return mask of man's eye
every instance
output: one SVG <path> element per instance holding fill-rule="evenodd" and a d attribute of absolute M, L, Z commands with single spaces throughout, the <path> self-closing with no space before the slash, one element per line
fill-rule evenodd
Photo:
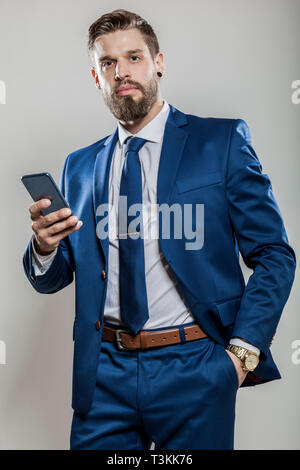
<path fill-rule="evenodd" d="M 112 61 L 105 61 L 103 62 L 102 63 L 102 67 L 110 67 L 110 65 L 114 62 Z M 140 59 L 139 56 L 131 56 L 131 59 L 135 59 L 134 62 L 136 62 Z"/>
<path fill-rule="evenodd" d="M 102 66 L 109 66 L 109 64 L 112 64 L 112 61 L 106 61 L 102 63 Z"/>

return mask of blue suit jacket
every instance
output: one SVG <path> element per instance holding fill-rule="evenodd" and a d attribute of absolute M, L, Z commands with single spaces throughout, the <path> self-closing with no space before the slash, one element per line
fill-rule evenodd
<path fill-rule="evenodd" d="M 273 194 L 269 177 L 263 171 L 252 145 L 247 123 L 240 119 L 203 118 L 185 114 L 170 105 L 170 112 L 166 124 L 160 160 L 157 188 L 157 203 L 204 204 L 204 244 L 200 250 L 185 250 L 185 244 L 190 239 L 162 238 L 160 225 L 160 247 L 196 320 L 211 338 L 225 347 L 232 336 L 243 338 L 261 350 L 260 363 L 253 373 L 249 373 L 242 387 L 281 378 L 270 351 L 270 344 L 293 283 L 296 263 L 295 254 L 289 243 L 280 212 Z M 90 407 L 94 389 L 103 327 L 103 315 L 107 283 L 101 271 L 108 271 L 108 238 L 101 240 L 97 237 L 96 226 L 102 217 L 96 213 L 98 205 L 108 202 L 109 169 L 117 136 L 117 127 L 115 133 L 89 146 L 69 154 L 64 163 L 60 186 L 73 211 L 84 222 L 81 228 L 62 240 L 50 269 L 43 276 L 36 276 L 31 262 L 31 242 L 27 247 L 23 260 L 25 272 L 32 286 L 40 293 L 55 293 L 71 283 L 75 271 L 76 295 L 76 310 L 73 335 L 75 341 L 73 371 L 73 395 L 72 406 L 78 413 L 86 413 Z M 245 263 L 253 272 L 246 286 L 239 262 L 239 250 Z M 95 326 L 97 320 L 101 321 L 100 331 Z"/>

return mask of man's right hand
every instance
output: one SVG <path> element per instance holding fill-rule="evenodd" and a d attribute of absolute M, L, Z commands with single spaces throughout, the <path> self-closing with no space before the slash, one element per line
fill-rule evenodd
<path fill-rule="evenodd" d="M 40 211 L 50 206 L 51 202 L 49 199 L 42 199 L 33 203 L 29 207 L 30 216 L 32 221 L 32 229 L 35 235 L 34 240 L 34 245 L 38 254 L 43 255 L 49 254 L 57 248 L 61 239 L 62 239 L 71 233 L 79 229 L 82 225 L 82 221 L 78 221 L 77 216 L 71 216 L 71 210 L 67 208 L 61 209 L 43 216 Z"/>

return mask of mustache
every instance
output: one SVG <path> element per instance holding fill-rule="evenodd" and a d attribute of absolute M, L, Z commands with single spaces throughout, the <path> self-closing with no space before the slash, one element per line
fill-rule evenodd
<path fill-rule="evenodd" d="M 137 83 L 132 81 L 126 80 L 128 81 L 121 82 L 123 83 L 117 84 L 119 85 L 115 88 L 114 93 L 117 93 L 120 87 L 127 85 L 131 85 L 141 90 L 142 91 L 143 91 L 143 87 Z"/>

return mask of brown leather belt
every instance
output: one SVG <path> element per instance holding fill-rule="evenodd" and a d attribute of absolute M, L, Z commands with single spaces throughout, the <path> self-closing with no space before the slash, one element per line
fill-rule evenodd
<path fill-rule="evenodd" d="M 181 341 L 180 331 L 178 327 L 163 329 L 152 331 L 141 330 L 137 335 L 132 335 L 128 330 L 120 329 L 114 329 L 104 324 L 103 331 L 103 341 L 116 342 L 119 349 L 124 350 L 146 349 L 154 347 L 163 346 L 201 339 L 207 337 L 207 334 L 201 329 L 199 325 L 195 324 L 193 325 L 185 326 L 183 329 L 185 341 Z"/>

